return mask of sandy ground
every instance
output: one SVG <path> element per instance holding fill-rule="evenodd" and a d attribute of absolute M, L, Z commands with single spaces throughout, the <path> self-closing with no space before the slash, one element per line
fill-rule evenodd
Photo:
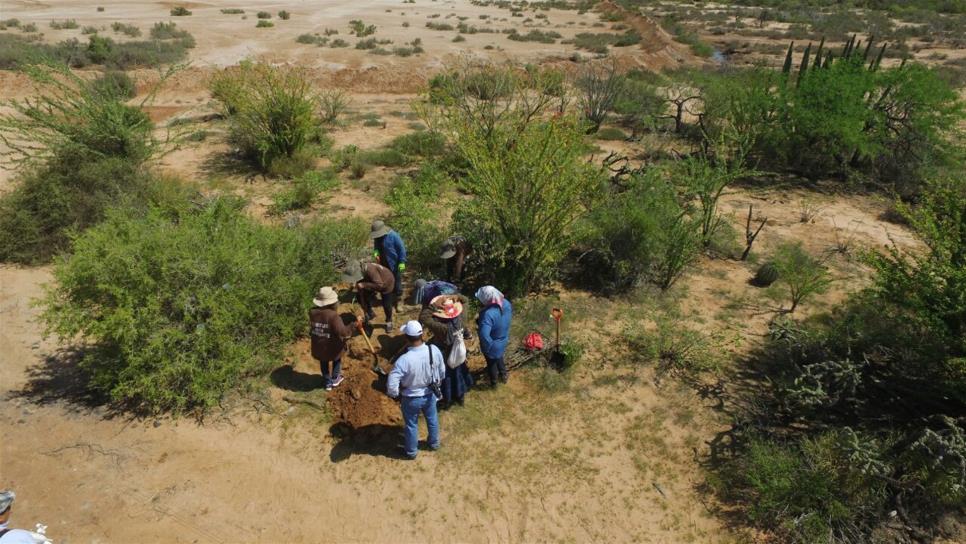
<path fill-rule="evenodd" d="M 399 436 L 392 405 L 373 388 L 379 385 L 356 338 L 343 387 L 328 399 L 303 341 L 292 346 L 290 356 L 252 389 L 206 419 L 135 418 L 109 409 L 82 391 L 71 354 L 43 337 L 34 301 L 51 279 L 49 269 L 1 266 L 0 281 L 0 486 L 18 490 L 14 524 L 25 528 L 42 521 L 55 542 L 547 542 L 733 542 L 742 537 L 724 524 L 703 485 L 702 464 L 729 421 L 717 399 L 654 375 L 653 369 L 632 366 L 611 341 L 622 328 L 651 326 L 634 301 L 601 301 L 585 293 L 560 292 L 558 299 L 577 318 L 564 329 L 591 347 L 570 388 L 553 395 L 539 390 L 540 372 L 517 372 L 506 389 L 472 392 L 465 407 L 442 414 L 444 449 L 407 464 L 391 455 Z M 450 42 L 455 33 L 426 30 L 429 14 L 455 25 L 459 15 L 480 26 L 523 25 L 498 7 L 474 7 L 467 1 L 402 3 L 394 0 L 247 3 L 225 1 L 188 4 L 192 17 L 169 18 L 171 3 L 104 1 L 96 5 L 72 0 L 55 3 L 2 0 L 0 17 L 38 23 L 50 41 L 76 35 L 79 31 L 52 31 L 48 21 L 75 18 L 81 25 L 131 21 L 145 29 L 158 20 L 175 20 L 199 40 L 189 66 L 165 84 L 148 110 L 157 122 L 211 111 L 205 82 L 211 71 L 253 55 L 309 67 L 319 83 L 351 90 L 353 117 L 331 133 L 336 144 L 374 148 L 411 129 L 410 102 L 430 74 L 463 54 L 564 63 L 573 46 L 512 42 L 501 34 L 468 35 L 465 43 Z M 847 238 L 853 253 L 895 241 L 910 248 L 916 244 L 905 229 L 877 219 L 886 204 L 872 199 L 783 190 L 757 191 L 741 189 L 725 196 L 723 207 L 740 233 L 749 202 L 768 222 L 755 247 L 765 254 L 783 239 L 801 239 L 812 253 L 827 252 L 838 280 L 831 291 L 800 309 L 803 316 L 827 307 L 868 282 L 868 274 L 848 252 L 828 252 Z M 755 264 L 705 258 L 676 288 L 686 320 L 696 328 L 734 332 L 721 349 L 738 356 L 761 338 L 777 304 L 747 283 Z M 219 123 L 198 123 L 211 137 L 164 156 L 159 168 L 214 190 L 231 190 L 252 199 L 252 213 L 262 217 L 277 183 L 213 171 L 210 164 L 227 150 Z M 420 36 L 428 53 L 414 58 L 379 57 L 352 49 L 323 49 L 295 43 L 297 34 L 337 27 L 344 38 L 351 18 L 379 26 L 376 36 L 402 43 Z M 382 196 L 395 172 L 376 168 L 360 181 L 346 181 L 312 212 L 369 218 L 385 212 Z M 597 14 L 550 10 L 549 27 L 568 37 L 598 21 Z M 681 49 L 645 43 L 628 63 L 673 63 Z M 20 75 L 0 72 L 2 98 L 30 96 L 30 88 Z M 292 12 L 272 29 L 254 29 L 256 10 Z M 357 400 L 381 406 L 368 420 L 335 411 Z M 398 347 L 377 325 L 375 341 L 385 356 Z M 803 200 L 821 211 L 811 222 L 800 221 Z M 377 113 L 385 125 L 365 128 L 357 116 Z M 249 19 L 219 13 L 225 7 L 245 9 Z M 155 76 L 149 71 L 137 72 L 143 92 Z M 0 173 L 0 191 L 9 189 L 9 173 Z M 360 425 L 349 435 L 340 420 Z M 632 23 L 647 34 L 647 21 Z M 592 318 L 602 306 L 610 315 Z"/>

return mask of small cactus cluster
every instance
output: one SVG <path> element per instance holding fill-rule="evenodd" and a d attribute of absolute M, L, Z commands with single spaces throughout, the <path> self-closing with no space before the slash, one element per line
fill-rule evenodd
<path fill-rule="evenodd" d="M 753 280 L 754 285 L 761 287 L 768 287 L 779 279 L 779 273 L 777 268 L 773 263 L 769 262 L 759 267 Z"/>
<path fill-rule="evenodd" d="M 886 49 L 886 44 L 882 45 L 873 59 L 869 62 L 869 54 L 872 50 L 874 39 L 871 35 L 863 50 L 861 40 L 857 40 L 855 33 L 846 43 L 841 54 L 836 57 L 831 50 L 825 50 L 825 37 L 822 38 L 813 55 L 811 41 L 806 47 L 799 67 L 798 76 L 799 82 L 809 69 L 828 68 L 836 58 L 854 61 L 868 62 L 870 71 L 874 71 L 879 68 Z M 794 42 L 791 42 L 787 51 L 782 71 L 787 77 L 792 71 Z"/>

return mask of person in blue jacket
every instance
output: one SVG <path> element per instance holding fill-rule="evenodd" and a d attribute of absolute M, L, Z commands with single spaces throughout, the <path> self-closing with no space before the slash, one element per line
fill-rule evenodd
<path fill-rule="evenodd" d="M 401 275 L 406 267 L 407 255 L 405 245 L 399 234 L 390 228 L 381 220 L 375 220 L 371 226 L 370 238 L 373 239 L 374 249 L 380 264 L 388 268 L 393 273 L 395 281 L 395 301 L 397 308 L 403 292 Z"/>
<path fill-rule="evenodd" d="M 504 357 L 509 340 L 512 317 L 512 305 L 499 290 L 492 286 L 484 286 L 477 291 L 475 295 L 482 305 L 477 321 L 478 327 L 479 345 L 487 364 L 487 370 L 492 387 L 496 387 L 498 382 L 506 383 L 508 377 Z"/>

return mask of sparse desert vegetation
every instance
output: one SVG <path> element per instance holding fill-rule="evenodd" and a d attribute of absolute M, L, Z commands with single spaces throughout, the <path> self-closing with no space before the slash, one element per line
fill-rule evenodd
<path fill-rule="evenodd" d="M 963 541 L 966 501 L 966 343 L 966 181 L 963 168 L 965 10 L 960 2 L 586 1 L 463 0 L 374 6 L 338 0 L 327 5 L 133 2 L 102 9 L 68 0 L 62 5 L 11 4 L 0 21 L 0 311 L 2 472 L 19 496 L 11 526 L 49 523 L 52 540 L 151 541 L 367 541 L 947 543 Z M 414 281 L 452 278 L 468 299 L 463 309 L 469 370 L 477 385 L 441 415 L 442 448 L 403 462 L 396 451 L 401 416 L 371 364 L 388 370 L 403 347 L 397 326 L 419 316 Z M 384 220 L 407 244 L 402 297 L 390 330 L 381 313 L 347 342 L 341 385 L 327 390 L 311 352 L 307 317 L 320 286 L 335 286 L 341 318 L 359 313 L 358 296 L 338 281 L 347 262 L 374 255 L 368 225 Z M 490 388 L 479 341 L 477 287 L 495 284 L 512 303 L 507 382 Z M 465 272 L 457 280 L 439 250 L 451 235 L 463 239 Z M 272 483 L 261 493 L 238 493 L 239 481 Z M 282 510 L 287 516 L 237 515 Z M 125 522 L 104 524 L 102 511 Z"/>

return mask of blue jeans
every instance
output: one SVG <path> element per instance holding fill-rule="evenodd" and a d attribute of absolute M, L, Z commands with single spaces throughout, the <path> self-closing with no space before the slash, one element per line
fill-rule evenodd
<path fill-rule="evenodd" d="M 332 373 L 329 372 L 329 361 L 320 361 L 321 372 L 324 385 L 327 386 L 331 384 L 333 379 L 341 375 L 341 358 L 336 358 L 332 363 Z"/>
<path fill-rule="evenodd" d="M 415 458 L 417 454 L 418 442 L 418 417 L 421 412 L 426 419 L 428 430 L 428 442 L 430 449 L 438 449 L 440 445 L 439 423 L 435 397 L 431 391 L 424 396 L 420 397 L 401 397 L 401 410 L 404 423 L 404 436 L 405 454 L 411 458 Z"/>

